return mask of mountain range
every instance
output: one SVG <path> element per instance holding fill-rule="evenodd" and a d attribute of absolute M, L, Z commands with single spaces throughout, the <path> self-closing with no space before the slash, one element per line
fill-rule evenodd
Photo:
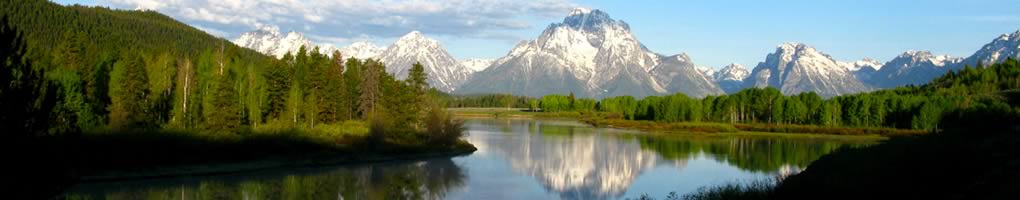
<path fill-rule="evenodd" d="M 968 57 L 963 58 L 934 54 L 928 51 L 910 50 L 885 63 L 870 59 L 847 62 L 839 61 L 807 44 L 797 43 L 785 43 L 780 45 L 752 69 L 733 63 L 718 70 L 698 65 L 685 52 L 669 56 L 650 51 L 632 34 L 629 25 L 624 21 L 611 18 L 608 13 L 595 9 L 578 8 L 571 11 L 561 22 L 551 24 L 535 39 L 520 42 L 501 58 L 456 60 L 438 42 L 417 31 L 410 32 L 385 49 L 368 42 L 357 42 L 342 48 L 336 48 L 331 45 L 316 45 L 301 34 L 293 31 L 283 34 L 276 30 L 258 30 L 242 34 L 234 43 L 270 55 L 281 57 L 288 52 L 294 53 L 302 46 L 319 48 L 322 53 L 340 51 L 341 55 L 364 59 L 378 59 L 387 65 L 387 71 L 403 79 L 412 63 L 419 62 L 425 66 L 430 85 L 444 92 L 459 94 L 505 93 L 534 97 L 552 94 L 572 93 L 581 97 L 599 98 L 624 95 L 638 97 L 682 93 L 694 97 L 732 93 L 748 87 L 774 87 L 788 95 L 811 91 L 826 97 L 864 92 L 882 88 L 922 84 L 949 71 L 971 66 L 1001 62 L 1008 58 L 1020 58 L 1020 31 L 999 36 Z"/>
<path fill-rule="evenodd" d="M 572 11 L 562 22 L 549 25 L 537 39 L 520 42 L 505 56 L 496 60 L 486 69 L 475 74 L 456 92 L 462 94 L 485 93 L 507 93 L 530 96 L 571 93 L 584 97 L 604 97 L 624 95 L 639 97 L 667 94 L 671 92 L 681 92 L 698 97 L 723 93 L 710 78 L 698 71 L 690 57 L 683 53 L 671 56 L 664 56 L 650 51 L 634 37 L 627 23 L 613 19 L 604 11 L 579 8 Z"/>

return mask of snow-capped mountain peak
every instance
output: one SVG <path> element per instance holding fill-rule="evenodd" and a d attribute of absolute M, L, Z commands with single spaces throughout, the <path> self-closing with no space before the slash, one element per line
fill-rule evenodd
<path fill-rule="evenodd" d="M 574 8 L 569 14 L 569 16 L 578 15 L 582 15 L 591 13 L 592 10 L 590 8 L 580 7 L 576 7 L 578 8 Z"/>
<path fill-rule="evenodd" d="M 412 65 L 417 62 L 423 65 L 428 76 L 428 81 L 430 85 L 442 91 L 451 92 L 468 79 L 473 71 L 465 67 L 458 62 L 440 45 L 439 41 L 427 37 L 419 31 L 413 31 L 400 38 L 377 57 L 386 65 L 386 70 L 394 75 L 397 79 L 402 79 L 406 78 Z"/>
<path fill-rule="evenodd" d="M 999 63 L 1004 61 L 1008 58 L 1020 59 L 1020 30 L 1013 33 L 1001 35 L 989 43 L 985 45 L 971 56 L 966 59 L 964 63 L 972 66 L 980 64 L 986 65 L 994 63 Z"/>
<path fill-rule="evenodd" d="M 737 63 L 733 63 L 728 65 L 716 72 L 713 76 L 716 81 L 743 81 L 750 73 L 748 69 L 742 65 Z"/>
<path fill-rule="evenodd" d="M 362 41 L 353 43 L 345 47 L 339 49 L 342 56 L 347 57 L 352 57 L 360 59 L 365 59 L 374 58 L 383 52 L 386 49 L 376 46 L 374 43 Z"/>
<path fill-rule="evenodd" d="M 800 43 L 785 43 L 778 46 L 775 52 L 769 54 L 764 62 L 759 63 L 745 81 L 745 85 L 749 87 L 775 87 L 785 94 L 797 94 L 804 92 L 812 91 L 827 97 L 856 93 L 869 90 L 870 89 L 852 75 L 850 71 L 830 56 L 808 45 Z"/>
<path fill-rule="evenodd" d="M 484 70 L 494 63 L 496 61 L 492 59 L 483 59 L 473 58 L 471 59 L 467 59 L 460 62 L 461 64 L 462 65 L 471 70 L 474 72 L 476 72 Z"/>
<path fill-rule="evenodd" d="M 742 89 L 743 81 L 748 77 L 750 73 L 748 69 L 742 65 L 737 63 L 733 63 L 728 65 L 717 71 L 711 76 L 715 82 L 719 85 L 720 89 L 727 93 L 733 93 L 738 91 Z"/>
<path fill-rule="evenodd" d="M 232 42 L 240 46 L 249 48 L 265 54 L 274 56 L 281 59 L 286 53 L 295 53 L 299 51 L 301 47 L 305 47 L 308 52 L 318 47 L 320 53 L 331 56 L 333 51 L 338 49 L 330 45 L 317 46 L 300 32 L 290 31 L 286 34 L 280 33 L 278 29 L 265 27 L 258 30 L 244 33 Z"/>
<path fill-rule="evenodd" d="M 538 96 L 549 94 L 560 94 L 572 92 L 583 97 L 603 97 L 625 95 L 640 97 L 670 93 L 680 91 L 692 96 L 703 96 L 722 92 L 703 74 L 696 69 L 688 57 L 684 54 L 666 57 L 648 50 L 636 39 L 625 22 L 613 19 L 606 13 L 600 10 L 579 8 L 572 11 L 559 23 L 554 23 L 548 26 L 537 39 L 519 43 L 505 56 L 497 60 L 490 68 L 476 74 L 460 91 L 464 93 L 512 93 L 521 95 Z"/>
<path fill-rule="evenodd" d="M 850 62 L 840 62 L 841 66 L 842 65 L 849 70 L 853 72 L 858 71 L 864 68 L 869 68 L 869 67 L 875 70 L 881 69 L 882 63 L 873 59 L 869 58 L 864 58 L 864 59 L 856 61 Z"/>
<path fill-rule="evenodd" d="M 952 57 L 948 55 L 935 55 L 929 51 L 908 50 L 902 54 L 893 59 L 895 60 L 900 59 L 909 59 L 911 63 L 929 63 L 932 65 L 940 67 L 946 66 L 946 65 L 958 62 L 961 59 L 959 58 Z"/>

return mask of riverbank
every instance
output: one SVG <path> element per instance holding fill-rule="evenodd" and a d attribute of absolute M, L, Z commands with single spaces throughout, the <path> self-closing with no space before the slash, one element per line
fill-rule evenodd
<path fill-rule="evenodd" d="M 929 131 L 885 128 L 859 128 L 831 127 L 808 125 L 798 125 L 786 124 L 782 125 L 774 124 L 734 124 L 710 122 L 676 122 L 670 123 L 639 120 L 609 119 L 592 117 L 583 119 L 583 122 L 597 127 L 601 127 L 631 129 L 653 132 L 666 133 L 723 133 L 746 132 L 761 132 L 785 134 L 816 134 L 850 136 L 873 136 L 892 137 L 925 135 Z"/>
<path fill-rule="evenodd" d="M 237 135 L 198 135 L 191 133 L 163 132 L 154 133 L 88 134 L 80 137 L 74 146 L 75 157 L 78 161 L 74 167 L 79 181 L 100 181 L 218 174 L 260 170 L 272 168 L 390 161 L 470 154 L 478 148 L 461 139 L 449 146 L 433 145 L 421 143 L 416 144 L 400 143 L 392 141 L 376 142 L 367 136 L 351 135 L 332 138 L 295 133 Z"/>
<path fill-rule="evenodd" d="M 584 115 L 580 112 L 539 112 L 531 111 L 526 108 L 448 108 L 447 111 L 451 113 L 454 117 L 461 118 L 490 118 L 513 119 L 579 119 Z"/>
<path fill-rule="evenodd" d="M 270 131 L 263 128 L 258 131 L 241 131 L 230 133 L 196 132 L 163 130 L 116 132 L 105 131 L 61 136 L 47 136 L 15 140 L 3 146 L 10 149 L 4 152 L 14 152 L 12 162 L 14 180 L 21 180 L 12 190 L 22 192 L 12 196 L 31 199 L 50 198 L 76 183 L 146 179 L 185 176 L 203 176 L 256 171 L 277 168 L 383 162 L 467 155 L 478 149 L 463 139 L 443 145 L 439 143 L 429 143 L 426 137 L 373 139 L 366 129 L 361 129 L 363 123 L 332 126 L 318 126 L 314 129 L 293 129 Z M 334 131 L 314 131 L 328 129 Z"/>

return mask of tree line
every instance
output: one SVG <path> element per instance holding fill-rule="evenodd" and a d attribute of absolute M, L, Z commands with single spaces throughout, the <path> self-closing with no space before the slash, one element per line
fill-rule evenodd
<path fill-rule="evenodd" d="M 555 94 L 529 100 L 529 107 L 549 112 L 570 111 L 594 111 L 616 113 L 627 119 L 667 122 L 694 122 L 703 121 L 733 123 L 803 124 L 840 127 L 880 127 L 933 130 L 940 129 L 941 118 L 951 111 L 978 106 L 1012 109 L 1003 96 L 1015 94 L 1020 85 L 1020 67 L 1015 59 L 1010 59 L 1004 62 L 987 66 L 969 67 L 948 73 L 923 86 L 909 86 L 824 99 L 813 91 L 787 96 L 774 88 L 748 88 L 733 94 L 692 98 L 681 93 L 665 96 L 650 96 L 639 100 L 629 96 L 621 96 L 606 98 L 599 101 Z"/>

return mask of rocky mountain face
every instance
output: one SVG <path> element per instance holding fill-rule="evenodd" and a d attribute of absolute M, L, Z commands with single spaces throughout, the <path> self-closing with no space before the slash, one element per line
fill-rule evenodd
<path fill-rule="evenodd" d="M 861 60 L 852 62 L 841 62 L 840 64 L 849 70 L 857 79 L 866 84 L 870 83 L 872 78 L 878 70 L 882 67 L 882 63 L 873 59 L 866 58 Z"/>
<path fill-rule="evenodd" d="M 377 58 L 385 49 L 377 46 L 370 42 L 356 42 L 344 47 L 339 49 L 343 58 L 352 57 L 360 59 L 364 59 Z"/>
<path fill-rule="evenodd" d="M 742 89 L 743 81 L 748 77 L 750 73 L 748 69 L 742 65 L 735 63 L 733 63 L 721 69 L 713 74 L 713 79 L 719 86 L 723 91 L 729 94 L 737 92 Z"/>
<path fill-rule="evenodd" d="M 238 38 L 232 41 L 234 43 L 240 46 L 252 49 L 264 54 L 274 56 L 281 58 L 288 53 L 294 54 L 303 46 L 310 51 L 316 47 L 319 47 L 319 52 L 328 55 L 337 49 L 330 45 L 326 45 L 320 46 L 316 45 L 302 34 L 297 32 L 291 31 L 286 34 L 281 33 L 275 29 L 263 29 L 244 33 Z"/>
<path fill-rule="evenodd" d="M 429 76 L 428 81 L 430 85 L 444 92 L 452 92 L 470 76 L 475 71 L 465 67 L 451 56 L 436 40 L 426 37 L 418 31 L 414 31 L 402 37 L 389 47 L 384 49 L 369 42 L 355 42 L 348 46 L 339 49 L 329 45 L 317 45 L 298 32 L 290 32 L 285 35 L 273 30 L 258 30 L 245 33 L 233 41 L 240 46 L 247 47 L 262 53 L 280 58 L 287 53 L 297 53 L 302 46 L 311 49 L 319 46 L 319 52 L 331 56 L 333 51 L 340 51 L 342 56 L 346 58 L 352 57 L 360 59 L 378 59 L 387 65 L 387 71 L 400 79 L 406 78 L 411 65 L 416 62 L 420 62 Z"/>
<path fill-rule="evenodd" d="M 489 67 L 496 60 L 490 59 L 466 59 L 460 62 L 460 63 L 467 68 L 475 72 L 481 71 Z"/>
<path fill-rule="evenodd" d="M 779 46 L 774 53 L 769 54 L 764 62 L 758 63 L 744 83 L 745 87 L 770 87 L 778 88 L 783 94 L 792 95 L 804 92 L 813 91 L 824 97 L 829 97 L 857 93 L 870 90 L 871 89 L 861 82 L 844 66 L 827 55 L 805 44 L 793 43 L 787 43 Z"/>
<path fill-rule="evenodd" d="M 473 71 L 463 66 L 444 49 L 437 40 L 425 37 L 423 34 L 417 31 L 413 31 L 403 36 L 390 46 L 378 56 L 379 60 L 385 64 L 387 72 L 392 73 L 397 79 L 405 79 L 408 75 L 410 69 L 414 63 L 418 62 L 424 66 L 426 75 L 428 73 L 428 83 L 441 91 L 448 92 L 452 92 L 465 81 L 470 77 Z"/>
<path fill-rule="evenodd" d="M 1013 33 L 1001 35 L 989 43 L 985 45 L 969 57 L 962 61 L 963 64 L 974 66 L 981 64 L 990 64 L 1004 62 L 1007 58 L 1020 59 L 1020 30 Z M 958 66 L 955 68 L 961 68 L 964 66 Z"/>
<path fill-rule="evenodd" d="M 944 74 L 962 61 L 962 59 L 953 57 L 946 55 L 935 55 L 927 51 L 915 51 L 911 50 L 904 53 L 887 62 L 870 77 L 867 81 L 872 85 L 881 88 L 889 88 L 906 85 L 918 85 L 926 83 L 935 78 Z"/>
<path fill-rule="evenodd" d="M 863 80 L 872 85 L 882 88 L 889 88 L 906 85 L 921 85 L 952 70 L 958 70 L 968 66 L 976 66 L 979 64 L 985 65 L 1003 62 L 1008 58 L 1020 59 L 1020 30 L 1014 33 L 1001 35 L 983 46 L 970 56 L 965 58 L 959 58 L 946 55 L 934 55 L 930 52 L 926 51 L 908 51 L 898 56 L 892 60 L 884 64 L 874 75 L 870 80 Z"/>
<path fill-rule="evenodd" d="M 476 93 L 511 93 L 519 95 L 538 96 L 549 94 L 563 94 L 572 92 L 583 97 L 604 97 L 626 95 L 640 97 L 683 91 L 692 96 L 702 96 L 722 93 L 716 86 L 697 70 L 686 55 L 664 56 L 648 51 L 631 33 L 629 25 L 622 21 L 611 19 L 607 13 L 597 10 L 579 8 L 574 10 L 560 23 L 551 24 L 537 39 L 519 43 L 505 56 L 497 60 L 487 69 L 477 73 L 458 92 L 463 94 Z"/>
<path fill-rule="evenodd" d="M 722 94 L 723 92 L 711 77 L 706 75 L 707 71 L 702 68 L 695 67 L 689 56 L 685 54 L 673 55 L 675 56 L 661 57 L 657 64 L 652 70 L 651 73 L 655 80 L 659 84 L 671 93 L 679 92 L 696 97 L 703 97 L 709 95 Z"/>

